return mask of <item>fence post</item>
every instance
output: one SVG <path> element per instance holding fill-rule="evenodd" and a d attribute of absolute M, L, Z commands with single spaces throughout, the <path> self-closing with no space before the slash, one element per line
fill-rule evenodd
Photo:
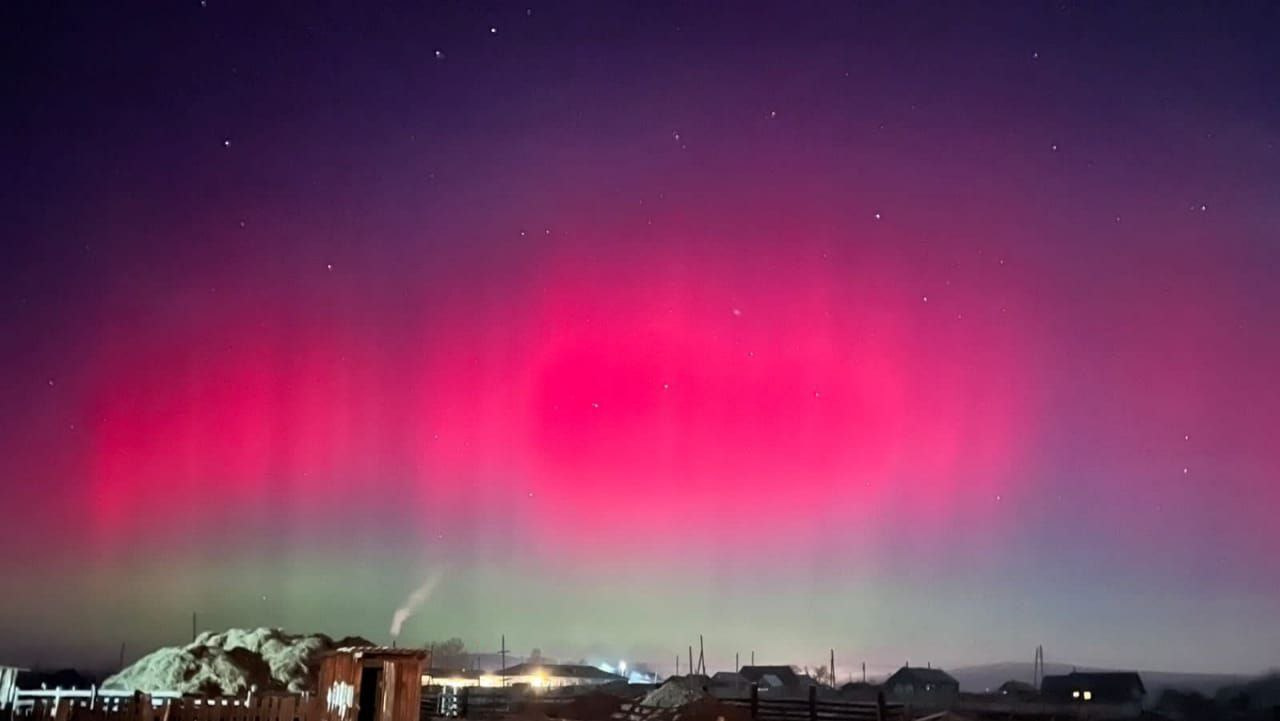
<path fill-rule="evenodd" d="M 882 690 L 877 692 L 876 701 L 876 721 L 886 721 L 886 710 L 885 697 Z"/>
<path fill-rule="evenodd" d="M 758 718 L 759 696 L 759 690 L 758 683 L 753 682 L 750 687 L 750 716 L 753 720 Z"/>
<path fill-rule="evenodd" d="M 809 721 L 817 721 L 817 685 L 810 685 L 808 691 L 808 699 Z"/>

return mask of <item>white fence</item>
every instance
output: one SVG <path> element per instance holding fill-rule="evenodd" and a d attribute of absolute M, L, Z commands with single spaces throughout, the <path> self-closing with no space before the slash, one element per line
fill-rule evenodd
<path fill-rule="evenodd" d="M 9 691 L 9 698 L 0 698 L 0 711 L 11 708 L 20 712 L 31 709 L 39 702 L 56 708 L 64 702 L 74 708 L 113 709 L 136 698 L 135 691 L 100 688 L 94 686 L 88 689 L 76 689 L 46 688 L 22 690 L 12 687 Z M 195 705 L 226 706 L 250 705 L 253 696 L 243 698 L 221 697 L 203 698 L 197 697 L 188 700 Z M 183 694 L 176 691 L 156 691 L 145 695 L 154 707 L 161 707 L 173 700 L 183 698 Z"/>

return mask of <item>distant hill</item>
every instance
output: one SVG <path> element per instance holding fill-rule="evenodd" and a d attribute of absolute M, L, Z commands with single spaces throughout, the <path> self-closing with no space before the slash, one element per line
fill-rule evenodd
<path fill-rule="evenodd" d="M 1250 677 L 1225 674 L 1204 674 L 1138 670 L 1148 691 L 1148 699 L 1154 701 L 1164 689 L 1171 688 L 1186 691 L 1195 691 L 1211 697 L 1221 688 L 1245 682 Z M 993 691 L 1006 681 L 1015 680 L 1030 682 L 1032 678 L 1033 666 L 1032 662 L 1005 662 L 946 669 L 950 674 L 958 680 L 962 691 L 979 693 L 989 690 Z M 1109 669 L 1058 663 L 1045 663 L 1045 674 L 1052 675 L 1069 673 L 1073 668 L 1082 671 L 1132 670 L 1134 669 Z"/>
<path fill-rule="evenodd" d="M 1273 671 L 1266 675 L 1237 685 L 1226 686 L 1219 690 L 1215 700 L 1226 707 L 1244 710 L 1255 710 L 1280 708 L 1280 671 Z"/>

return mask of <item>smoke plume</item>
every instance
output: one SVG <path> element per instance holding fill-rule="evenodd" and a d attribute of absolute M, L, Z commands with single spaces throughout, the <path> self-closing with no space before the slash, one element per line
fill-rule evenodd
<path fill-rule="evenodd" d="M 394 612 L 390 629 L 390 633 L 393 640 L 397 638 L 405 621 L 414 615 L 422 604 L 428 600 L 443 575 L 442 571 L 437 570 L 429 575 L 427 579 L 407 597 L 400 607 Z"/>

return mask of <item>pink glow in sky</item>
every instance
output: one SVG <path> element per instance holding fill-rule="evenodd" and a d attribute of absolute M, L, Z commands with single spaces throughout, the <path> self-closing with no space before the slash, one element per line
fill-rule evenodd
<path fill-rule="evenodd" d="M 7 135 L 0 293 L 0 500 L 1 576 L 20 588 L 0 614 L 0 652 L 62 659 L 169 641 L 195 607 L 213 623 L 380 635 L 401 599 L 439 567 L 450 569 L 405 636 L 461 636 L 484 648 L 503 632 L 533 647 L 666 654 L 703 630 L 800 663 L 834 643 L 885 657 L 976 662 L 1022 658 L 1041 643 L 1071 662 L 1236 670 L 1278 664 L 1280 453 L 1280 263 L 1274 21 L 1255 8 L 1019 5 L 929 8 L 857 3 L 794 12 L 782 3 L 509 6 L 499 1 L 353 10 L 181 5 L 132 14 L 48 4 L 20 27 L 17 116 Z M 691 625 L 656 638 L 676 608 Z M 81 618 L 93 637 L 69 632 L 66 617 Z"/>

